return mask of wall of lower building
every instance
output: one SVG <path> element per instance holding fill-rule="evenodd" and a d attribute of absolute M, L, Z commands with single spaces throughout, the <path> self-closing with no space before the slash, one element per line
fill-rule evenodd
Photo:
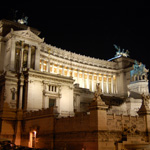
<path fill-rule="evenodd" d="M 43 91 L 43 85 L 39 79 L 39 82 L 37 78 L 36 80 L 34 79 L 29 77 L 29 81 L 31 82 L 28 82 L 28 89 L 27 104 L 27 110 L 37 110 L 42 108 Z"/>
<path fill-rule="evenodd" d="M 24 119 L 23 124 L 22 136 L 21 145 L 25 146 L 32 147 L 32 143 L 30 135 L 33 131 L 36 131 L 36 142 L 35 147 L 38 148 L 53 148 L 53 143 L 54 133 L 53 135 L 54 129 L 54 117 L 50 114 L 52 113 L 48 108 L 48 112 L 47 110 L 42 110 L 34 112 L 29 112 L 28 114 L 24 115 Z"/>
<path fill-rule="evenodd" d="M 114 115 L 116 114 L 106 116 L 107 120 L 107 128 L 104 130 L 99 130 L 97 131 L 92 129 L 92 126 L 95 121 L 96 123 L 96 116 L 91 118 L 90 119 L 90 114 L 88 115 L 84 113 L 81 113 L 74 117 L 61 118 L 57 119 L 56 118 L 55 131 L 55 143 L 56 149 L 66 148 L 70 150 L 73 149 L 81 149 L 83 148 L 87 150 L 96 149 L 100 148 L 101 149 L 106 149 L 108 150 L 117 148 L 118 143 L 123 143 L 123 141 L 127 141 L 132 144 L 132 137 L 133 137 L 137 140 L 138 138 L 139 143 L 146 142 L 147 137 L 146 132 L 146 125 L 145 118 L 144 116 L 136 117 L 138 116 L 134 116 Z M 103 124 L 103 123 L 100 118 L 98 124 Z"/>
<path fill-rule="evenodd" d="M 0 123 L 1 124 L 0 127 L 1 127 L 0 132 L 0 138 L 2 139 L 6 139 L 11 141 L 14 142 L 15 128 L 14 129 L 15 125 L 15 121 L 7 120 L 1 120 Z"/>
<path fill-rule="evenodd" d="M 145 119 L 144 117 L 132 116 L 117 115 L 113 114 L 114 115 L 107 115 L 107 126 L 109 131 L 118 131 L 122 132 L 124 127 L 127 125 L 129 129 L 130 128 L 133 126 L 137 126 L 134 128 L 140 132 L 146 132 L 146 128 Z"/>
<path fill-rule="evenodd" d="M 11 141 L 13 142 L 15 141 L 16 127 L 16 109 L 10 108 L 9 104 L 5 101 L 4 100 L 3 107 L 0 111 L 0 139 L 5 139 L 6 141 L 6 139 Z"/>
<path fill-rule="evenodd" d="M 55 104 L 53 105 L 57 106 L 58 109 L 57 109 L 60 114 L 66 116 L 73 115 L 73 79 L 69 77 L 64 77 L 56 75 L 45 73 L 38 72 L 38 71 L 31 70 L 25 74 L 25 80 L 28 81 L 26 85 L 27 97 L 25 100 L 27 105 L 27 111 L 34 110 L 45 109 L 50 107 L 50 103 L 49 105 L 51 99 L 55 100 Z"/>
<path fill-rule="evenodd" d="M 126 140 L 131 143 L 132 143 L 131 137 L 134 137 L 134 139 L 138 139 L 139 143 L 143 141 L 146 142 L 147 137 L 146 130 L 147 126 L 146 125 L 146 121 L 144 116 L 135 117 L 131 116 L 118 115 L 112 114 L 114 115 L 107 115 L 104 113 L 104 110 L 92 110 L 92 112 L 88 113 L 78 113 L 73 117 L 65 117 L 57 118 L 56 114 L 53 113 L 53 107 L 48 109 L 43 109 L 38 111 L 34 111 L 26 113 L 24 113 L 22 123 L 22 130 L 17 133 L 21 133 L 21 145 L 26 146 L 32 146 L 31 141 L 31 133 L 36 130 L 36 136 L 35 147 L 40 148 L 52 148 L 60 150 L 66 148 L 70 150 L 83 149 L 83 148 L 87 150 L 102 148 L 107 149 L 113 149 L 116 147 L 115 143 L 122 143 Z M 17 131 L 16 127 L 15 120 L 18 119 L 16 115 L 15 109 L 10 109 L 8 105 L 5 104 L 3 115 L 1 118 L 1 128 L 0 137 L 8 138 L 13 141 Z M 103 125 L 104 123 L 101 118 L 98 118 L 97 111 L 100 116 L 100 113 L 105 114 L 104 118 L 106 119 L 106 128 L 103 128 Z M 102 127 L 98 129 L 97 127 Z"/>
<path fill-rule="evenodd" d="M 59 150 L 60 149 L 65 149 L 65 148 L 69 150 L 83 149 L 84 148 L 87 150 L 93 149 L 97 149 L 97 140 L 98 136 L 96 131 L 91 131 L 90 124 L 90 115 L 89 115 L 86 113 L 77 113 L 75 117 L 71 117 L 63 118 L 56 119 L 55 126 L 55 148 Z"/>
<path fill-rule="evenodd" d="M 59 101 L 60 112 L 62 116 L 65 115 L 63 116 L 67 116 L 72 115 L 70 116 L 74 115 L 74 114 L 73 110 L 74 112 L 73 103 L 73 87 L 72 85 L 68 86 L 62 85 L 61 88 L 61 96 L 59 100 L 60 102 Z"/>

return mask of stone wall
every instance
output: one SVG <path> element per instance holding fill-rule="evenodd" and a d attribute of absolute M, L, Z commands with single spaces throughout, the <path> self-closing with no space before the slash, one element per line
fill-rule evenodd
<path fill-rule="evenodd" d="M 146 121 L 144 116 L 134 116 L 114 115 L 116 114 L 110 115 L 106 115 L 107 120 L 106 124 L 107 124 L 106 128 L 100 129 L 93 128 L 93 125 L 97 126 L 97 124 L 103 124 L 102 119 L 98 119 L 98 123 L 96 116 L 93 119 L 90 112 L 84 113 L 76 113 L 74 117 L 63 117 L 59 118 L 54 116 L 52 108 L 50 109 L 45 109 L 24 114 L 24 122 L 23 126 L 24 126 L 22 134 L 22 145 L 29 146 L 29 133 L 36 129 L 37 133 L 36 147 L 51 148 L 49 147 L 60 150 L 66 149 L 73 150 L 85 148 L 84 149 L 88 150 L 102 148 L 108 149 L 113 149 L 120 145 L 120 143 L 128 143 L 132 142 L 132 136 L 134 140 L 138 139 L 139 142 L 146 142 L 147 135 L 146 134 Z M 99 125 L 102 126 L 104 125 Z"/>
<path fill-rule="evenodd" d="M 86 113 L 78 113 L 75 117 L 59 118 L 56 119 L 55 126 L 55 131 L 56 133 L 65 132 L 70 132 L 74 131 L 72 132 L 83 131 L 90 131 L 90 126 L 89 121 L 90 123 L 90 117 L 88 116 L 91 116 Z"/>
<path fill-rule="evenodd" d="M 66 149 L 64 148 L 71 150 L 81 149 L 85 148 L 90 150 L 91 149 L 96 149 L 97 147 L 96 140 L 97 142 L 97 134 L 95 131 L 91 131 L 90 124 L 90 115 L 86 113 L 77 113 L 75 117 L 60 118 L 56 119 L 55 126 L 55 144 L 54 142 L 55 149 Z"/>
<path fill-rule="evenodd" d="M 1 117 L 0 122 L 0 139 L 3 138 L 1 139 L 6 139 L 14 142 L 15 138 L 16 129 L 15 131 L 16 123 L 16 119 L 17 115 L 16 114 L 16 110 L 12 108 L 10 108 L 7 102 L 4 102 L 3 107 L 4 108 L 0 110 L 0 119 Z"/>
<path fill-rule="evenodd" d="M 140 117 L 136 116 L 130 116 L 118 115 L 112 114 L 114 115 L 107 115 L 107 122 L 108 130 L 111 131 L 121 131 L 121 133 L 126 126 L 129 128 L 133 127 L 133 125 L 136 129 L 137 130 L 141 132 L 145 132 L 146 130 L 145 118 L 141 116 Z"/>
<path fill-rule="evenodd" d="M 34 131 L 36 131 L 37 135 L 36 136 L 36 148 L 52 148 L 53 146 L 53 142 L 54 120 L 54 116 L 52 115 L 54 110 L 51 108 L 49 109 L 45 109 L 37 111 L 25 113 L 23 119 L 24 117 L 23 125 L 22 138 L 21 145 L 26 146 L 27 146 L 31 147 L 32 145 L 30 139 L 30 133 Z"/>

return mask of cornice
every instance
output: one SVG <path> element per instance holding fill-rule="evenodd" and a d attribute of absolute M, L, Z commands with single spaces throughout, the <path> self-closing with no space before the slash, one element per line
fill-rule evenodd
<path fill-rule="evenodd" d="M 48 54 L 48 49 L 50 50 L 50 55 L 60 58 L 62 58 L 73 62 L 77 62 L 82 64 L 86 64 L 87 65 L 100 67 L 112 69 L 116 69 L 117 67 L 117 63 L 115 62 L 110 62 L 105 60 L 94 58 L 87 56 L 74 53 L 69 51 L 63 50 L 54 46 L 53 46 L 46 44 L 45 44 L 47 48 L 47 49 L 42 49 L 41 51 L 44 53 Z"/>
<path fill-rule="evenodd" d="M 59 65 L 65 66 L 70 68 L 70 67 L 75 69 L 82 70 L 95 73 L 98 72 L 96 73 L 100 72 L 111 73 L 115 73 L 118 71 L 115 69 L 111 69 L 100 67 L 94 66 L 88 65 L 90 64 L 85 64 L 77 62 L 70 61 L 56 56 L 51 55 L 48 57 L 42 54 L 41 57 L 44 59 L 45 56 L 47 60 L 50 59 L 50 63 L 61 64 Z"/>
<path fill-rule="evenodd" d="M 43 82 L 43 80 L 47 80 L 51 81 L 49 80 L 58 81 L 60 84 L 60 82 L 65 83 L 73 84 L 74 81 L 73 78 L 69 77 L 62 76 L 57 74 L 48 73 L 44 72 L 45 73 L 38 71 L 32 70 L 28 70 L 25 74 L 25 76 L 38 78 L 42 80 Z"/>

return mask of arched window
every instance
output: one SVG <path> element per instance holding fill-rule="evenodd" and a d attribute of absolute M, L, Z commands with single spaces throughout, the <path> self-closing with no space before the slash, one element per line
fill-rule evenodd
<path fill-rule="evenodd" d="M 137 76 L 134 76 L 134 81 L 137 81 Z"/>

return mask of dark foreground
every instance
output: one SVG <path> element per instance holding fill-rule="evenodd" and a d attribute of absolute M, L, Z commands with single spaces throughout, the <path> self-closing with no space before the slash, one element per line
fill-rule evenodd
<path fill-rule="evenodd" d="M 35 148 L 31 148 L 22 146 L 18 146 L 14 144 L 9 141 L 0 141 L 0 150 L 51 150 L 49 149 L 45 149 Z"/>

